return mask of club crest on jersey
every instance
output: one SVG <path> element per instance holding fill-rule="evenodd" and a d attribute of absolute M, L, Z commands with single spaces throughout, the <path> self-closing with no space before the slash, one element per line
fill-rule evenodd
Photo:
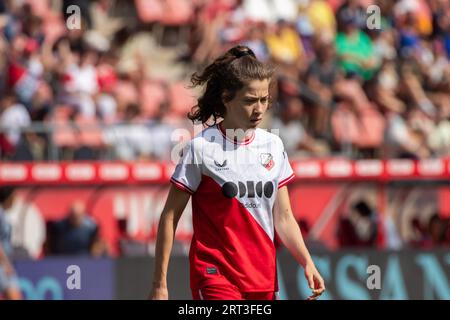
<path fill-rule="evenodd" d="M 271 170 L 273 168 L 274 164 L 273 155 L 272 157 L 271 153 L 264 153 L 260 154 L 260 162 L 267 170 Z"/>

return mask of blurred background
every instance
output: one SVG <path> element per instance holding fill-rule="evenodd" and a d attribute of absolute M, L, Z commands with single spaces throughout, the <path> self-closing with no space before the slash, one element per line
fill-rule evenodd
<path fill-rule="evenodd" d="M 279 130 L 297 178 L 289 187 L 294 214 L 328 288 L 325 299 L 450 299 L 450 0 L 101 0 L 0 0 L 0 189 L 14 188 L 14 192 L 0 203 L 0 242 L 16 272 L 15 281 L 0 277 L 0 289 L 14 282 L 25 299 L 145 299 L 150 289 L 157 224 L 166 197 L 173 168 L 173 151 L 203 127 L 191 123 L 186 117 L 201 92 L 189 88 L 191 73 L 200 70 L 230 47 L 240 43 L 249 46 L 260 60 L 277 66 L 272 106 L 261 127 Z M 190 204 L 179 223 L 168 280 L 172 298 L 189 299 L 187 256 L 192 230 Z M 278 242 L 281 298 L 304 299 L 309 293 L 301 270 Z M 79 265 L 82 272 L 81 289 L 70 290 L 66 285 L 68 265 Z M 381 266 L 381 287 L 371 290 L 367 285 L 368 265 Z"/>

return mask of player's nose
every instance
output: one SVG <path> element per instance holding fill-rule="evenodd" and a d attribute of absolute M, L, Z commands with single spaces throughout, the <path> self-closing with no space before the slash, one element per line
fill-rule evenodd
<path fill-rule="evenodd" d="M 255 114 L 262 114 L 264 112 L 265 104 L 260 101 L 262 100 L 257 100 L 259 101 L 255 104 L 254 111 Z"/>

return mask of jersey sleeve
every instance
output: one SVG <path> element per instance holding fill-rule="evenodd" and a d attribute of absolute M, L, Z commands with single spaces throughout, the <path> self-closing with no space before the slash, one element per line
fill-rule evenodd
<path fill-rule="evenodd" d="M 181 156 L 179 161 L 175 168 L 174 172 L 170 180 L 175 186 L 182 190 L 191 194 L 195 193 L 201 180 L 201 160 L 197 154 L 194 149 L 194 145 L 192 141 L 191 141 L 185 145 L 181 152 Z"/>
<path fill-rule="evenodd" d="M 295 175 L 291 166 L 289 162 L 288 156 L 284 148 L 284 146 L 281 141 L 281 149 L 282 155 L 281 162 L 282 160 L 281 168 L 278 180 L 278 188 L 280 188 L 292 181 L 294 179 Z"/>

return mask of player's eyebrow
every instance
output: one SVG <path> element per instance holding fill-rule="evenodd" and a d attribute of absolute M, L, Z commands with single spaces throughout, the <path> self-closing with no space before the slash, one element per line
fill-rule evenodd
<path fill-rule="evenodd" d="M 269 95 L 264 96 L 260 97 L 257 96 L 245 95 L 244 98 L 251 99 L 264 99 L 269 97 Z"/>

